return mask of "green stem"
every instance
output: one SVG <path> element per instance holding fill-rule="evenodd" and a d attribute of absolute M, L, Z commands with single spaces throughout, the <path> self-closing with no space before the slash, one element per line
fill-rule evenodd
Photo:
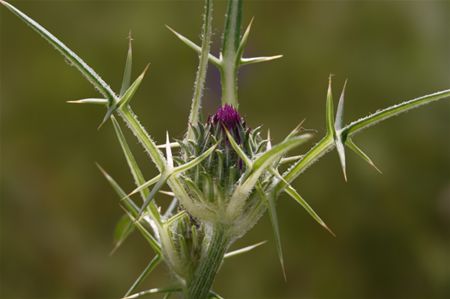
<path fill-rule="evenodd" d="M 205 84 L 208 64 L 209 58 L 210 47 L 212 32 L 212 9 L 213 11 L 212 1 L 208 0 L 205 0 L 205 6 L 204 21 L 202 31 L 202 41 L 201 52 L 199 56 L 199 64 L 196 77 L 195 84 L 194 92 L 191 109 L 189 117 L 189 123 L 187 137 L 189 139 L 193 139 L 194 137 L 193 127 L 197 126 L 198 122 L 200 121 L 200 117 L 201 101 Z"/>
<path fill-rule="evenodd" d="M 209 237 L 204 241 L 206 245 L 198 267 L 195 272 L 191 281 L 189 282 L 185 291 L 185 299 L 204 299 L 208 298 L 213 282 L 218 271 L 230 242 L 226 230 L 223 226 L 212 226 L 209 235 Z"/>
<path fill-rule="evenodd" d="M 222 103 L 223 104 L 229 104 L 238 109 L 237 80 L 239 63 L 237 52 L 240 40 L 240 32 L 242 13 L 242 0 L 229 0 L 228 5 L 223 38 L 221 66 Z"/>

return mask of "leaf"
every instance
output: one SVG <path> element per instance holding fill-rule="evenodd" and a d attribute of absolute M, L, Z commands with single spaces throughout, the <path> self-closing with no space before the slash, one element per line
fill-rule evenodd
<path fill-rule="evenodd" d="M 145 210 L 149 205 L 158 191 L 162 188 L 162 186 L 166 183 L 168 176 L 167 174 L 163 173 L 158 181 L 144 201 L 144 202 L 139 211 L 137 217 L 138 220 L 141 220 L 140 219 L 143 214 Z"/>
<path fill-rule="evenodd" d="M 174 166 L 174 164 L 172 152 L 170 144 L 170 140 L 168 131 L 166 131 L 166 151 L 167 169 L 168 171 L 172 170 Z"/>
<path fill-rule="evenodd" d="M 9 3 L 4 1 L 0 2 L 8 9 L 22 20 L 64 56 L 67 60 L 69 62 L 79 70 L 82 74 L 109 102 L 111 104 L 118 100 L 115 94 L 99 75 L 76 54 L 63 43 L 38 23 Z"/>
<path fill-rule="evenodd" d="M 295 155 L 297 156 L 292 156 L 284 158 L 283 157 L 280 161 L 280 164 L 284 164 L 297 161 L 300 159 L 301 159 L 305 156 L 303 155 Z"/>
<path fill-rule="evenodd" d="M 136 185 L 141 185 L 144 180 L 144 177 L 140 168 L 136 161 L 135 157 L 134 157 L 123 133 L 118 122 L 113 115 L 112 121 L 116 136 L 119 141 L 120 145 L 125 157 L 131 173 L 134 179 Z M 148 194 L 148 190 L 143 189 L 141 193 L 142 198 L 145 199 Z"/>
<path fill-rule="evenodd" d="M 271 167 L 272 163 L 280 158 L 289 151 L 305 142 L 313 136 L 309 134 L 304 134 L 304 135 L 292 138 L 276 145 L 256 159 L 253 163 L 252 169 L 250 174 L 246 180 L 242 185 L 254 185 L 264 170 L 265 171 L 270 165 Z"/>
<path fill-rule="evenodd" d="M 97 165 L 97 166 L 102 173 L 113 188 L 119 196 L 119 197 L 126 207 L 128 211 L 132 211 L 135 215 L 139 209 L 131 199 L 127 197 L 125 192 L 123 190 L 111 176 L 98 164 Z"/>
<path fill-rule="evenodd" d="M 258 184 L 256 187 L 258 194 L 261 198 L 267 205 L 271 222 L 275 240 L 277 254 L 281 265 L 284 278 L 286 281 L 286 274 L 285 270 L 283 254 L 282 250 L 281 239 L 279 229 L 278 219 L 276 211 L 275 201 L 272 195 L 267 196 Z"/>
<path fill-rule="evenodd" d="M 318 215 L 311 207 L 298 193 L 292 186 L 288 184 L 284 190 L 284 191 L 300 204 L 308 213 L 312 218 L 329 232 L 335 237 L 336 236 L 334 233 Z"/>
<path fill-rule="evenodd" d="M 369 157 L 355 144 L 351 138 L 348 138 L 346 141 L 346 145 L 354 152 L 362 158 L 373 167 L 381 174 L 382 174 L 381 170 L 377 167 Z"/>
<path fill-rule="evenodd" d="M 259 57 L 245 58 L 241 58 L 240 61 L 240 65 L 244 66 L 246 65 L 264 62 L 266 62 L 282 58 L 284 56 L 282 55 L 276 55 L 272 56 L 265 56 Z"/>
<path fill-rule="evenodd" d="M 334 108 L 332 92 L 332 74 L 331 76 L 330 74 L 329 79 L 326 102 L 326 124 L 327 134 L 334 137 L 335 135 L 335 131 L 334 122 L 335 124 L 334 117 Z"/>
<path fill-rule="evenodd" d="M 131 173 L 134 179 L 134 181 L 137 186 L 142 185 L 145 181 L 144 177 L 140 168 L 135 158 L 130 149 L 123 133 L 117 121 L 113 115 L 111 118 L 115 132 L 120 144 L 128 165 Z M 161 218 L 160 214 L 156 206 L 152 205 L 151 204 L 150 209 L 151 215 L 154 220 L 160 222 Z M 140 191 L 143 202 L 148 195 L 149 197 L 149 190 L 146 188 L 142 188 Z"/>
<path fill-rule="evenodd" d="M 217 293 L 211 290 L 209 293 L 209 297 L 210 295 L 209 299 L 225 299 Z"/>
<path fill-rule="evenodd" d="M 244 152 L 242 148 L 237 144 L 233 137 L 225 127 L 225 131 L 229 141 L 232 147 L 239 157 L 244 163 L 247 167 L 247 168 L 251 168 L 252 167 L 252 163 L 251 161 Z"/>
<path fill-rule="evenodd" d="M 171 148 L 176 148 L 180 147 L 180 143 L 178 142 L 172 142 L 169 144 Z M 167 145 L 168 144 L 161 144 L 156 146 L 160 149 L 163 148 L 165 149 Z"/>
<path fill-rule="evenodd" d="M 125 297 L 129 296 L 139 285 L 158 265 L 161 261 L 162 260 L 160 255 L 156 255 L 149 263 L 143 271 L 135 281 L 129 289 L 124 296 Z"/>
<path fill-rule="evenodd" d="M 344 108 L 344 99 L 345 91 L 347 80 L 346 80 L 343 87 L 340 98 L 336 115 L 336 119 L 334 125 L 334 135 L 336 148 L 339 158 L 345 181 L 347 181 L 346 167 L 345 148 L 344 144 L 345 140 L 344 139 L 341 130 L 343 124 Z"/>
<path fill-rule="evenodd" d="M 129 103 L 132 98 L 139 87 L 142 81 L 149 66 L 148 64 L 141 74 L 126 91 L 123 95 L 119 100 L 119 101 L 110 106 L 107 111 L 103 119 L 98 128 L 98 129 L 102 127 L 104 124 L 119 107 L 123 107 Z"/>
<path fill-rule="evenodd" d="M 159 243 L 153 236 L 150 232 L 148 232 L 146 228 L 124 207 L 122 206 L 125 212 L 132 221 L 132 222 L 141 233 L 141 234 L 147 241 L 152 248 L 158 255 L 162 255 L 161 249 L 161 245 Z"/>
<path fill-rule="evenodd" d="M 256 248 L 266 243 L 268 241 L 263 241 L 252 245 L 241 248 L 227 253 L 224 256 L 224 258 L 228 258 L 236 256 L 251 251 Z"/>
<path fill-rule="evenodd" d="M 122 107 L 129 104 L 129 103 L 133 97 L 140 85 L 149 67 L 149 64 L 147 64 L 147 65 L 141 74 L 125 92 L 121 98 L 119 104 L 120 107 Z"/>
<path fill-rule="evenodd" d="M 126 61 L 124 69 L 124 71 L 121 88 L 120 93 L 119 95 L 122 97 L 131 84 L 132 64 L 132 39 L 131 32 L 130 30 L 128 37 L 128 48 Z"/>
<path fill-rule="evenodd" d="M 108 105 L 108 101 L 107 99 L 99 98 L 86 98 L 88 99 L 84 99 L 69 101 L 67 101 L 67 103 L 76 104 L 91 104 L 104 105 Z"/>
<path fill-rule="evenodd" d="M 233 214 L 240 210 L 251 191 L 255 186 L 259 178 L 267 168 L 271 167 L 273 163 L 279 159 L 289 151 L 307 141 L 313 135 L 305 134 L 284 141 L 274 146 L 259 157 L 254 161 L 252 167 L 248 173 L 249 173 L 244 179 L 242 183 L 238 185 L 233 193 L 228 206 L 228 211 Z"/>
<path fill-rule="evenodd" d="M 134 230 L 134 226 L 127 215 L 123 215 L 119 220 L 117 224 L 116 225 L 114 232 L 114 247 L 110 254 L 111 255 L 120 247 L 127 238 Z"/>
<path fill-rule="evenodd" d="M 179 39 L 189 47 L 199 54 L 201 54 L 202 51 L 200 46 L 197 45 L 193 42 L 176 31 L 172 28 L 170 26 L 166 25 L 167 28 Z M 216 66 L 219 67 L 221 67 L 221 61 L 216 57 L 213 54 L 209 53 L 208 56 L 209 62 L 210 62 Z"/>
<path fill-rule="evenodd" d="M 347 136 L 347 138 L 381 121 L 410 110 L 432 102 L 450 97 L 450 89 L 448 89 L 431 94 L 407 101 L 384 109 L 353 122 L 346 126 L 341 130 L 341 134 Z M 326 136 L 310 149 L 301 160 L 296 163 L 283 174 L 283 178 L 289 183 L 294 180 L 310 166 L 334 147 L 334 141 L 328 136 Z M 281 192 L 287 185 L 281 180 L 276 187 L 277 192 Z"/>
<path fill-rule="evenodd" d="M 122 298 L 123 299 L 133 299 L 138 298 L 145 295 L 153 294 L 166 293 L 170 293 L 181 292 L 182 290 L 181 288 L 175 287 L 173 288 L 155 288 L 144 291 L 127 296 Z"/>
<path fill-rule="evenodd" d="M 219 143 L 216 143 L 207 150 L 200 155 L 186 163 L 178 166 L 173 169 L 171 175 L 175 175 L 186 171 L 198 165 L 199 164 L 209 156 L 217 147 Z"/>
<path fill-rule="evenodd" d="M 133 222 L 138 228 L 154 250 L 159 254 L 161 254 L 161 249 L 159 244 L 149 232 L 144 228 L 142 226 L 139 222 Z M 126 197 L 120 201 L 124 204 L 121 205 L 125 211 L 128 216 L 134 221 L 136 221 L 132 214 L 137 214 L 139 208 L 127 197 Z M 122 199 L 126 195 L 122 188 L 116 183 L 114 179 L 110 176 L 97 164 L 98 167 L 103 174 L 117 192 Z"/>
<path fill-rule="evenodd" d="M 167 180 L 171 177 L 180 173 L 188 170 L 196 166 L 209 156 L 214 150 L 217 147 L 218 143 L 217 143 L 211 147 L 199 156 L 192 160 L 182 165 L 176 167 L 169 171 L 165 172 L 161 174 L 149 181 L 145 183 L 136 189 L 131 193 L 127 196 L 130 196 L 139 191 L 143 188 L 147 187 L 147 186 L 157 182 L 157 184 L 153 188 L 150 193 L 145 200 L 140 210 L 138 215 L 138 219 L 140 218 L 144 210 L 151 202 L 154 196 L 161 188 Z"/>
<path fill-rule="evenodd" d="M 348 136 L 352 136 L 361 131 L 382 121 L 410 110 L 435 101 L 450 97 L 450 89 L 437 92 L 397 104 L 384 109 L 380 110 L 375 113 L 371 114 L 351 123 L 344 128 L 343 127 L 343 132 L 347 134 Z"/>
<path fill-rule="evenodd" d="M 142 191 L 155 184 L 161 179 L 162 175 L 160 174 L 158 174 L 158 175 L 147 181 L 142 184 L 135 189 L 130 193 L 127 195 L 124 196 L 126 197 L 130 197 L 135 194 Z M 146 198 L 148 197 L 148 193 L 145 197 Z"/>
<path fill-rule="evenodd" d="M 344 107 L 345 93 L 347 82 L 347 80 L 346 80 L 343 87 L 340 97 L 336 114 L 335 127 L 336 131 L 341 130 L 343 126 L 344 116 Z"/>
<path fill-rule="evenodd" d="M 285 137 L 285 140 L 289 139 L 297 135 L 301 132 L 302 126 L 305 121 L 305 119 L 304 119 Z"/>
<path fill-rule="evenodd" d="M 237 50 L 237 53 L 236 58 L 238 59 L 238 63 L 240 63 L 244 50 L 245 47 L 247 43 L 250 32 L 254 18 L 252 18 L 249 23 L 240 41 L 239 46 Z"/>

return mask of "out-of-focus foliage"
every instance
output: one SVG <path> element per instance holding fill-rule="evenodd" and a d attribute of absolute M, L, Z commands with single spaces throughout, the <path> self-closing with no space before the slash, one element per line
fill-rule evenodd
<path fill-rule="evenodd" d="M 279 268 L 268 217 L 264 218 L 239 245 L 246 245 L 265 239 L 270 242 L 248 255 L 227 260 L 219 273 L 216 289 L 229 298 L 449 298 L 450 291 L 450 138 L 450 106 L 447 100 L 399 117 L 364 132 L 355 138 L 385 173 L 381 176 L 349 151 L 347 165 L 349 183 L 344 183 L 336 153 L 328 155 L 294 183 L 337 235 L 335 239 L 325 232 L 294 202 L 281 198 L 278 212 L 288 278 L 285 283 Z M 114 225 L 121 213 L 115 195 L 96 168 L 94 162 L 100 162 L 130 192 L 133 186 L 111 125 L 95 130 L 104 113 L 101 108 L 67 105 L 64 101 L 97 96 L 96 92 L 43 41 L 6 10 L 0 8 L 1 181 L 0 294 L 5 298 L 114 298 L 123 293 L 149 261 L 148 246 L 137 233 L 111 257 Z M 250 1 L 244 5 L 245 21 L 255 16 L 252 33 L 247 44 L 250 56 L 281 53 L 284 59 L 241 70 L 240 109 L 250 126 L 264 125 L 277 142 L 306 117 L 305 127 L 317 129 L 322 136 L 325 130 L 324 109 L 328 73 L 334 73 L 336 84 L 349 77 L 346 100 L 346 119 L 351 120 L 388 105 L 447 88 L 450 82 L 450 4 L 446 2 L 361 2 Z M 166 127 L 174 137 L 182 137 L 188 115 L 197 61 L 196 55 L 179 42 L 163 25 L 168 24 L 198 43 L 201 21 L 202 2 L 185 1 L 77 1 L 45 2 L 38 1 L 14 3 L 61 38 L 119 90 L 129 30 L 133 31 L 135 69 L 140 70 L 150 61 L 149 73 L 135 97 L 134 106 L 144 124 L 157 140 L 163 141 Z M 205 108 L 212 113 L 220 102 L 218 75 L 210 68 Z M 159 286 L 170 280 L 164 269 L 158 269 L 144 285 Z M 224 3 L 217 2 L 214 21 L 216 42 L 223 24 Z M 141 148 L 129 138 L 141 161 L 147 161 Z M 152 165 L 142 166 L 148 178 L 153 174 Z"/>

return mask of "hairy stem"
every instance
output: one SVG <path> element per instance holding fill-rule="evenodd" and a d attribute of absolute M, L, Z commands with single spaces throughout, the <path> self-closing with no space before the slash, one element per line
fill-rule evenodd
<path fill-rule="evenodd" d="M 212 0 L 206 0 L 205 5 L 204 22 L 202 30 L 202 41 L 201 52 L 199 56 L 199 64 L 195 82 L 194 94 L 193 96 L 191 109 L 189 119 L 189 124 L 188 131 L 187 135 L 188 139 L 193 139 L 194 135 L 192 127 L 197 126 L 200 119 L 201 101 L 206 78 L 210 48 L 211 39 L 212 31 Z"/>
<path fill-rule="evenodd" d="M 185 291 L 185 299 L 207 299 L 216 275 L 222 262 L 227 249 L 228 249 L 230 241 L 228 237 L 226 228 L 220 225 L 210 227 L 209 236 L 205 239 L 204 244 L 203 255 L 191 281 L 189 282 Z"/>

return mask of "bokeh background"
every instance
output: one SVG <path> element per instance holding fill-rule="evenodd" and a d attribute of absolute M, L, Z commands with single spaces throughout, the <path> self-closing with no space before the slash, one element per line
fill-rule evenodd
<path fill-rule="evenodd" d="M 268 239 L 267 244 L 251 253 L 228 260 L 223 266 L 216 282 L 217 291 L 228 298 L 450 298 L 450 104 L 448 100 L 410 112 L 365 131 L 355 139 L 372 157 L 385 174 L 380 175 L 352 153 L 348 154 L 348 183 L 344 182 L 335 151 L 330 153 L 305 173 L 295 184 L 303 195 L 338 235 L 335 239 L 319 226 L 294 202 L 283 196 L 279 202 L 279 215 L 288 279 L 284 282 L 276 254 L 269 220 L 265 217 L 237 246 Z M 137 233 L 114 255 L 110 256 L 113 228 L 121 213 L 116 196 L 93 163 L 99 162 L 129 191 L 133 186 L 111 126 L 96 130 L 104 112 L 101 107 L 68 105 L 64 101 L 97 96 L 96 91 L 45 42 L 4 8 L 0 6 L 1 136 L 1 210 L 0 297 L 13 299 L 118 298 L 124 293 L 152 256 L 151 250 Z M 305 127 L 318 130 L 317 138 L 324 133 L 325 97 L 328 73 L 335 74 L 335 94 L 339 92 L 345 78 L 349 78 L 346 102 L 346 120 L 350 121 L 388 105 L 450 87 L 450 1 L 248 1 L 244 6 L 244 24 L 254 15 L 255 21 L 247 51 L 248 55 L 285 54 L 282 60 L 246 67 L 240 74 L 241 111 L 250 126 L 263 125 L 271 130 L 274 141 L 278 141 L 306 117 Z M 133 103 L 143 123 L 157 140 L 162 141 L 166 129 L 175 137 L 183 136 L 192 93 L 197 61 L 196 55 L 178 41 L 163 25 L 168 24 L 194 40 L 199 40 L 202 5 L 200 1 L 11 1 L 67 43 L 117 90 L 120 86 L 129 30 L 133 31 L 135 76 L 151 61 L 150 71 Z M 219 92 L 216 73 L 210 68 L 205 110 L 210 114 L 218 107 Z M 167 285 L 172 278 L 162 266 L 151 275 L 142 288 Z M 215 1 L 215 52 L 220 41 L 225 1 Z M 128 135 L 148 177 L 155 172 L 140 146 Z"/>

